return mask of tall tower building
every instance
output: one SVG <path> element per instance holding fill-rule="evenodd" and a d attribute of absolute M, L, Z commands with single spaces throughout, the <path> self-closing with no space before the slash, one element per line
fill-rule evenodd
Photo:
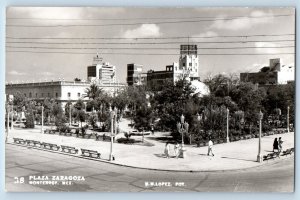
<path fill-rule="evenodd" d="M 190 79 L 191 80 L 198 79 L 199 77 L 198 72 L 199 74 L 199 62 L 197 52 L 197 45 L 194 45 L 187 44 L 183 45 L 180 45 L 180 49 L 179 66 L 179 70 L 183 70 L 183 73 L 187 74 Z"/>
<path fill-rule="evenodd" d="M 87 76 L 89 81 L 92 81 L 97 83 L 98 84 L 103 85 L 112 84 L 116 83 L 116 67 L 112 65 L 107 62 L 103 62 L 103 59 L 98 56 L 94 57 L 93 63 L 92 65 L 87 67 Z"/>

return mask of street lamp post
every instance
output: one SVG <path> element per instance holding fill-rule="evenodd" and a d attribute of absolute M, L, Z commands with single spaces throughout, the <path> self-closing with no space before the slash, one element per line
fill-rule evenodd
<path fill-rule="evenodd" d="M 110 152 L 109 161 L 113 161 L 114 160 L 113 151 L 113 140 L 114 128 L 113 130 L 114 123 L 114 119 L 115 113 L 112 109 L 110 113 L 111 121 L 111 141 Z"/>
<path fill-rule="evenodd" d="M 227 115 L 227 123 L 226 136 L 226 142 L 229 143 L 230 142 L 229 139 L 229 109 L 228 108 L 226 109 Z"/>
<path fill-rule="evenodd" d="M 114 128 L 115 132 L 114 136 L 118 135 L 117 134 L 117 130 L 118 132 L 117 127 L 117 123 L 118 125 L 117 118 L 118 110 L 115 106 L 115 115 L 114 120 L 115 118 L 114 122 L 115 120 L 114 126 L 115 124 L 115 130 Z"/>
<path fill-rule="evenodd" d="M 289 133 L 290 132 L 289 123 L 289 112 L 290 108 L 288 105 L 287 110 L 287 132 Z"/>
<path fill-rule="evenodd" d="M 71 115 L 72 117 L 71 113 L 72 111 L 71 110 L 72 108 L 70 103 L 69 108 L 69 125 L 70 127 L 72 122 L 72 118 Z"/>
<path fill-rule="evenodd" d="M 262 125 L 263 114 L 260 110 L 259 117 L 259 144 L 258 149 L 257 162 L 261 163 L 262 162 L 261 147 L 261 141 Z"/>
<path fill-rule="evenodd" d="M 185 157 L 185 153 L 186 149 L 184 147 L 184 136 L 183 136 L 185 132 L 188 133 L 188 129 L 189 125 L 188 123 L 184 121 L 184 117 L 185 116 L 181 115 L 180 120 L 181 121 L 177 123 L 177 128 L 179 133 L 181 133 L 182 137 L 181 153 L 181 157 L 183 158 Z"/>
<path fill-rule="evenodd" d="M 9 117 L 10 119 L 9 114 L 9 105 L 8 103 L 6 108 L 7 110 L 7 132 L 5 141 L 7 142 L 9 131 Z"/>
<path fill-rule="evenodd" d="M 42 108 L 42 117 L 41 130 L 42 135 L 44 132 L 43 128 L 44 124 L 44 106 L 40 107 Z"/>
<path fill-rule="evenodd" d="M 13 103 L 11 106 L 11 113 L 12 111 L 11 120 L 11 130 L 15 129 L 13 127 L 13 120 L 14 114 Z"/>

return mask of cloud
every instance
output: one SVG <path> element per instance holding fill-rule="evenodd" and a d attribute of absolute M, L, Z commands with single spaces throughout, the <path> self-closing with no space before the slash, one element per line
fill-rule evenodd
<path fill-rule="evenodd" d="M 282 49 L 276 48 L 278 49 L 274 48 L 259 48 L 262 47 L 277 47 L 278 45 L 274 43 L 266 42 L 256 42 L 255 45 L 256 48 L 257 46 L 256 51 L 258 53 L 273 54 L 282 52 Z"/>
<path fill-rule="evenodd" d="M 126 30 L 122 35 L 122 37 L 129 38 L 149 37 L 158 37 L 162 35 L 160 32 L 160 27 L 155 24 L 143 24 L 137 28 L 133 29 Z"/>
<path fill-rule="evenodd" d="M 195 35 L 194 36 L 193 34 L 191 39 L 194 41 L 198 41 L 198 39 L 202 38 L 200 37 L 205 37 L 203 38 L 208 37 L 214 37 L 219 35 L 215 32 L 213 31 L 206 31 L 206 32 Z"/>
<path fill-rule="evenodd" d="M 53 76 L 55 74 L 51 72 L 40 72 L 39 74 L 43 76 Z"/>
<path fill-rule="evenodd" d="M 26 75 L 27 75 L 27 73 L 15 71 L 16 70 L 11 70 L 13 71 L 8 72 L 8 74 L 13 75 L 19 76 Z"/>
<path fill-rule="evenodd" d="M 249 16 L 242 17 L 231 20 L 216 20 L 210 27 L 210 29 L 215 29 L 232 30 L 251 29 L 253 29 L 253 25 L 254 26 L 259 24 L 270 23 L 274 20 L 273 14 L 272 12 L 252 11 Z M 231 17 L 225 16 L 220 16 L 215 19 L 225 18 L 229 18 Z M 263 19 L 263 16 L 267 16 L 265 17 Z"/>
<path fill-rule="evenodd" d="M 192 36 L 194 37 L 212 37 L 217 36 L 219 35 L 215 32 L 213 31 L 209 31 L 195 35 Z"/>

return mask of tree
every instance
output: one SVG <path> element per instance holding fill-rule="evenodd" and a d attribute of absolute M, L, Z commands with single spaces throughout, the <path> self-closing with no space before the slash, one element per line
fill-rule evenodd
<path fill-rule="evenodd" d="M 161 91 L 155 91 L 152 99 L 151 100 L 151 105 L 152 111 L 156 116 L 159 120 L 157 126 L 162 130 L 167 130 L 171 131 L 174 138 L 180 138 L 180 134 L 178 133 L 176 124 L 180 120 L 180 116 L 183 114 L 185 117 L 185 121 L 192 125 L 193 116 L 195 116 L 199 108 L 197 104 L 199 101 L 199 97 L 196 95 L 191 95 L 194 93 L 194 89 L 191 87 L 191 83 L 184 79 L 179 79 L 175 84 L 171 81 L 164 82 L 164 86 Z"/>
<path fill-rule="evenodd" d="M 74 105 L 74 108 L 78 110 L 84 110 L 85 106 L 84 102 L 82 102 L 84 101 L 80 99 L 78 100 L 77 101 Z"/>
<path fill-rule="evenodd" d="M 91 125 L 93 128 L 93 130 L 96 126 L 98 119 L 97 113 L 93 113 L 89 116 L 88 120 Z"/>
<path fill-rule="evenodd" d="M 25 127 L 28 128 L 34 128 L 35 127 L 34 122 L 34 115 L 32 110 L 29 110 L 27 114 L 26 113 L 26 118 Z"/>
<path fill-rule="evenodd" d="M 102 88 L 98 88 L 100 87 L 95 83 L 92 83 L 89 88 L 86 89 L 86 96 L 84 97 L 88 97 L 90 99 L 95 99 L 95 98 L 100 96 L 104 93 L 103 92 Z"/>
<path fill-rule="evenodd" d="M 81 122 L 81 129 L 82 127 L 82 122 L 84 122 L 86 118 L 86 115 L 84 111 L 82 110 L 78 110 L 76 113 L 77 116 L 76 117 L 77 120 Z"/>
<path fill-rule="evenodd" d="M 142 107 L 137 109 L 136 114 L 133 119 L 134 121 L 135 127 L 138 129 L 145 129 L 150 130 L 152 121 L 153 121 L 153 113 L 151 108 L 147 107 Z"/>
<path fill-rule="evenodd" d="M 13 105 L 15 106 L 17 112 L 19 112 L 23 111 L 23 107 L 27 106 L 26 105 L 26 97 L 21 92 L 17 91 L 14 95 L 13 101 Z"/>

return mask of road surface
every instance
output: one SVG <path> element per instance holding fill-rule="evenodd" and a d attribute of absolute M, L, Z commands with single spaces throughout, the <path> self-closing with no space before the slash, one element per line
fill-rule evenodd
<path fill-rule="evenodd" d="M 10 144 L 6 144 L 6 191 L 26 191 L 30 192 L 35 191 L 39 192 L 48 191 L 83 191 L 87 192 L 92 191 L 121 192 L 158 192 L 165 191 L 169 192 L 173 191 L 210 192 L 292 192 L 294 189 L 294 155 L 276 162 L 271 161 L 265 165 L 249 169 L 230 171 L 204 172 L 175 172 L 138 169 L 114 165 L 106 163 L 49 152 Z M 70 176 L 85 180 L 67 181 L 61 176 Z M 60 177 L 57 184 L 51 185 L 54 177 Z M 47 182 L 42 182 L 43 177 L 49 178 Z M 29 185 L 29 177 L 31 181 Z"/>

